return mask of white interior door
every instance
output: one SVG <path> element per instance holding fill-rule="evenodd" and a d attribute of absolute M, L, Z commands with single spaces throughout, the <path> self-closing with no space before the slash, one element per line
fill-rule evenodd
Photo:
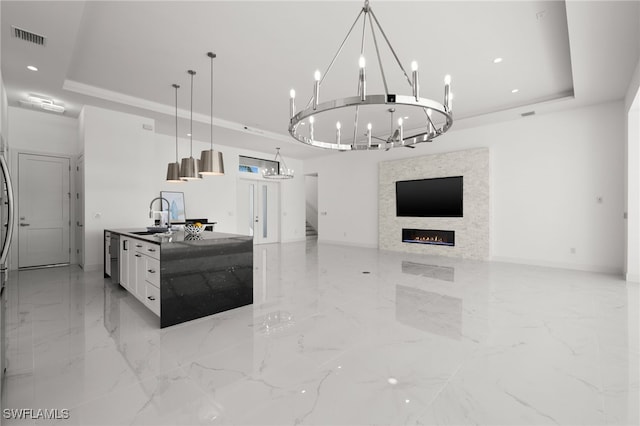
<path fill-rule="evenodd" d="M 83 156 L 80 156 L 77 161 L 76 166 L 76 174 L 75 178 L 76 188 L 76 210 L 75 208 L 76 216 L 75 238 L 76 246 L 76 252 L 77 262 L 80 267 L 84 267 L 84 165 Z"/>
<path fill-rule="evenodd" d="M 20 153 L 18 157 L 18 235 L 19 248 L 18 253 L 18 259 L 19 267 L 26 267 L 68 263 L 70 259 L 70 195 L 69 191 L 70 163 L 69 158 Z"/>
<path fill-rule="evenodd" d="M 239 232 L 245 234 L 253 236 L 254 244 L 262 244 L 279 242 L 280 226 L 279 213 L 279 184 L 274 182 L 241 180 L 239 182 L 238 206 Z"/>

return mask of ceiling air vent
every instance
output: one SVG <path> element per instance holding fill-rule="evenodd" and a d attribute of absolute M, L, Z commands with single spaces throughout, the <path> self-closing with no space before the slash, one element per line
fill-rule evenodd
<path fill-rule="evenodd" d="M 46 37 L 35 33 L 24 30 L 15 26 L 12 26 L 12 33 L 14 37 L 18 38 L 23 40 L 37 45 L 44 46 L 46 41 Z"/>
<path fill-rule="evenodd" d="M 521 116 L 524 117 L 535 115 L 535 111 L 530 111 L 522 113 L 521 112 Z"/>

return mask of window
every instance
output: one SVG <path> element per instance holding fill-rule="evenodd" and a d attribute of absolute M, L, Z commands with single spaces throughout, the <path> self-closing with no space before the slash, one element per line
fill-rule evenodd
<path fill-rule="evenodd" d="M 279 162 L 271 160 L 267 160 L 239 155 L 239 171 L 241 172 L 257 174 L 261 174 L 263 169 L 267 168 L 268 169 L 274 168 L 275 170 L 279 170 Z"/>

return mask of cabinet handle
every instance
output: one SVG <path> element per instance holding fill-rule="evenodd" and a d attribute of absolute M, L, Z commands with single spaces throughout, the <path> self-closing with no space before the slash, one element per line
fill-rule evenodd
<path fill-rule="evenodd" d="M 156 271 L 152 269 L 149 269 L 148 272 L 151 273 L 155 273 Z"/>
<path fill-rule="evenodd" d="M 141 255 L 139 254 L 135 254 L 135 257 L 141 257 Z"/>
<path fill-rule="evenodd" d="M 148 296 L 147 298 L 152 301 L 154 301 L 157 299 L 153 296 Z"/>
<path fill-rule="evenodd" d="M 139 248 L 144 247 L 142 245 L 138 244 L 136 244 L 136 247 Z"/>
<path fill-rule="evenodd" d="M 148 251 L 153 252 L 155 252 L 157 250 L 150 248 L 149 247 Z"/>

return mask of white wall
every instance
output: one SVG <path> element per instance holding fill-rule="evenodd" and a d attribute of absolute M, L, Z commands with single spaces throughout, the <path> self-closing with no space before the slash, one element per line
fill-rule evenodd
<path fill-rule="evenodd" d="M 216 144 L 215 149 L 224 152 L 225 175 L 184 183 L 167 183 L 165 179 L 167 164 L 175 160 L 175 138 L 142 129 L 144 124 L 154 126 L 153 119 L 92 107 L 85 107 L 80 118 L 85 167 L 85 269 L 102 268 L 102 238 L 104 229 L 140 227 L 148 226 L 152 220 L 148 218 L 149 202 L 163 190 L 184 192 L 187 218 L 206 218 L 217 223 L 215 230 L 219 232 L 237 233 L 236 188 L 240 174 L 238 170 L 238 154 L 266 159 L 270 155 Z M 288 165 L 297 171 L 296 178 L 281 183 L 281 242 L 304 240 L 304 182 L 302 161 L 287 158 Z M 193 153 L 198 158 L 201 150 L 209 148 L 209 143 L 194 140 Z M 188 153 L 188 140 L 179 139 L 180 158 Z"/>
<path fill-rule="evenodd" d="M 637 65 L 625 97 L 626 125 L 626 174 L 626 209 L 628 216 L 626 232 L 626 248 L 625 267 L 626 277 L 628 281 L 640 282 L 640 60 Z"/>
<path fill-rule="evenodd" d="M 122 228 L 139 226 L 145 224 L 144 220 L 148 212 L 148 204 L 153 195 L 157 194 L 154 183 L 156 177 L 149 173 L 149 164 L 154 163 L 154 132 L 143 129 L 143 124 L 154 126 L 154 121 L 148 118 L 126 114 L 89 106 L 83 108 L 82 127 L 84 147 L 85 224 L 84 247 L 84 263 L 87 270 L 101 268 L 103 264 L 103 229 L 108 228 Z"/>
<path fill-rule="evenodd" d="M 419 145 L 415 150 L 399 148 L 386 152 L 348 152 L 305 161 L 306 173 L 319 173 L 320 240 L 367 246 L 377 246 L 377 165 L 379 161 L 480 147 L 489 147 L 491 152 L 491 184 L 492 214 L 491 233 L 492 259 L 588 270 L 621 272 L 623 267 L 624 233 L 623 211 L 624 207 L 624 111 L 622 102 L 614 102 L 450 132 L 432 143 Z M 602 196 L 602 204 L 596 201 Z"/>
<path fill-rule="evenodd" d="M 8 144 L 8 101 L 4 85 L 2 78 L 1 71 L 0 74 L 0 133 L 2 136 L 5 144 Z M 1 150 L 4 147 L 0 147 Z"/>
<path fill-rule="evenodd" d="M 9 107 L 9 118 L 11 125 L 9 132 L 9 137 L 12 141 L 12 149 L 31 152 L 76 156 L 80 150 L 77 131 L 79 123 L 77 119 L 51 113 L 17 107 Z"/>

